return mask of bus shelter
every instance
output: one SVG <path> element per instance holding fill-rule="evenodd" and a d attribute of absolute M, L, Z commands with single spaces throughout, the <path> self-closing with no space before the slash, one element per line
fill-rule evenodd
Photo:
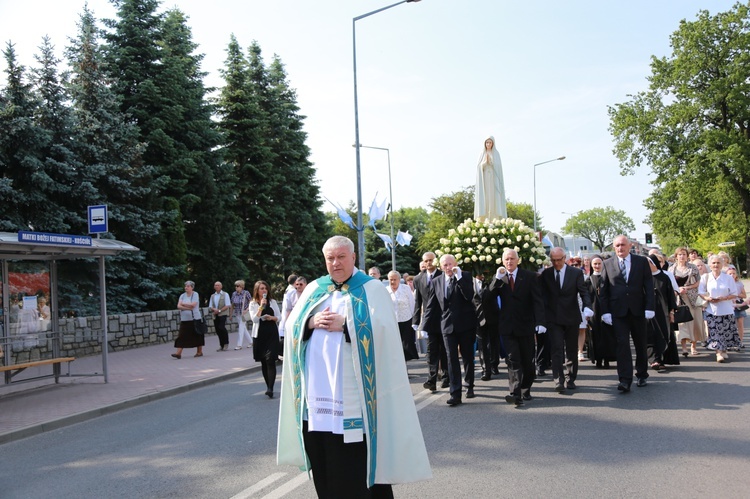
<path fill-rule="evenodd" d="M 27 377 L 20 381 L 27 381 L 54 376 L 56 381 L 61 374 L 61 364 L 74 359 L 70 357 L 62 357 L 63 336 L 59 322 L 75 315 L 75 303 L 95 310 L 97 304 L 101 322 L 101 330 L 94 332 L 101 345 L 102 373 L 76 374 L 80 376 L 104 376 L 104 382 L 108 383 L 107 348 L 108 327 L 107 312 L 105 258 L 124 252 L 140 251 L 137 247 L 117 240 L 73 235 L 30 232 L 21 231 L 17 233 L 0 232 L 0 267 L 2 310 L 0 317 L 0 369 L 4 374 L 5 385 L 14 382 L 13 377 L 30 367 L 52 365 L 52 374 Z M 66 295 L 67 305 L 60 307 L 60 266 L 67 263 L 61 261 L 77 261 L 85 266 L 96 266 L 91 273 L 98 278 L 98 286 L 92 282 L 91 290 L 98 290 L 98 301 L 95 292 L 85 292 L 83 296 L 74 296 L 74 305 L 70 305 L 72 299 Z"/>

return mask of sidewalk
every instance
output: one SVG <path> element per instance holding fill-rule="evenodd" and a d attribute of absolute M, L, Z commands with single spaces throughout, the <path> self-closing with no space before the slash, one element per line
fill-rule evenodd
<path fill-rule="evenodd" d="M 108 383 L 104 383 L 104 376 L 60 378 L 60 383 L 55 385 L 54 378 L 0 386 L 0 444 L 76 423 L 119 410 L 247 374 L 260 365 L 252 359 L 252 349 L 233 350 L 237 336 L 235 332 L 230 335 L 229 351 L 218 353 L 218 337 L 207 334 L 203 357 L 194 358 L 195 349 L 185 349 L 179 361 L 170 356 L 175 350 L 171 343 L 108 353 Z M 71 374 L 102 373 L 102 356 L 98 355 L 79 358 L 70 364 Z M 38 367 L 40 375 L 52 373 L 51 366 Z M 67 369 L 63 364 L 61 373 L 67 373 Z"/>

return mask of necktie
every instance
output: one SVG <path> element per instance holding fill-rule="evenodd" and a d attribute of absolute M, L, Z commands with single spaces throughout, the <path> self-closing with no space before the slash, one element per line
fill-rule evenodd
<path fill-rule="evenodd" d="M 559 269 L 558 271 L 557 269 L 555 272 L 555 282 L 559 290 L 560 287 L 561 289 L 560 273 Z"/>
<path fill-rule="evenodd" d="M 431 282 L 432 278 L 432 274 L 428 273 L 427 276 L 427 280 L 428 286 Z"/>
<path fill-rule="evenodd" d="M 447 290 L 446 299 L 450 300 L 455 289 L 456 281 L 456 277 L 454 276 L 450 279 Z"/>
<path fill-rule="evenodd" d="M 620 268 L 622 277 L 627 281 L 625 259 L 621 259 L 620 262 Z"/>
<path fill-rule="evenodd" d="M 511 290 L 512 292 L 514 289 L 514 281 L 513 274 L 509 274 L 509 277 L 508 277 Z"/>

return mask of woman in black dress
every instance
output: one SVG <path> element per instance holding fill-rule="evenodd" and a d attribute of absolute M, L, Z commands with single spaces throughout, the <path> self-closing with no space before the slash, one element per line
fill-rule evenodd
<path fill-rule="evenodd" d="M 616 361 L 616 342 L 613 330 L 611 326 L 601 321 L 602 314 L 599 293 L 602 285 L 601 278 L 601 272 L 603 265 L 602 258 L 598 256 L 594 256 L 591 260 L 592 271 L 586 283 L 589 288 L 592 306 L 595 316 L 590 320 L 591 334 L 591 339 L 589 357 L 593 364 L 594 362 L 597 368 L 608 368 L 610 361 Z"/>
<path fill-rule="evenodd" d="M 278 322 L 281 315 L 277 302 L 273 299 L 269 285 L 264 281 L 256 281 L 249 309 L 253 325 L 252 331 L 253 341 L 253 356 L 255 361 L 260 362 L 267 389 L 265 393 L 269 398 L 273 398 L 273 390 L 276 378 L 276 361 L 278 357 L 279 336 L 278 331 Z"/>
<path fill-rule="evenodd" d="M 202 316 L 199 307 L 199 294 L 193 290 L 195 285 L 193 281 L 186 281 L 184 285 L 185 292 L 179 298 L 177 307 L 180 312 L 180 326 L 178 335 L 175 340 L 174 345 L 177 351 L 170 355 L 176 359 L 181 359 L 183 348 L 197 348 L 197 352 L 193 357 L 199 357 L 203 356 L 202 349 L 205 343 L 204 335 L 198 333 L 196 330 L 195 320 L 200 320 Z"/>

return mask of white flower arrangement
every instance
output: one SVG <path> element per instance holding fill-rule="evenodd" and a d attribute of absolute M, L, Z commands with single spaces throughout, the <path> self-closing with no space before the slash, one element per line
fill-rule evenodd
<path fill-rule="evenodd" d="M 502 252 L 506 249 L 515 249 L 519 256 L 519 266 L 532 270 L 549 263 L 544 246 L 531 228 L 525 225 L 523 221 L 507 218 L 479 222 L 472 219 L 467 219 L 455 229 L 450 229 L 446 237 L 440 239 L 441 248 L 436 250 L 436 255 L 453 254 L 456 258 L 459 266 L 468 267 L 476 274 L 493 275 L 497 267 L 502 266 Z M 522 247 L 515 244 L 523 242 Z M 491 237 L 481 237 L 486 234 Z"/>

